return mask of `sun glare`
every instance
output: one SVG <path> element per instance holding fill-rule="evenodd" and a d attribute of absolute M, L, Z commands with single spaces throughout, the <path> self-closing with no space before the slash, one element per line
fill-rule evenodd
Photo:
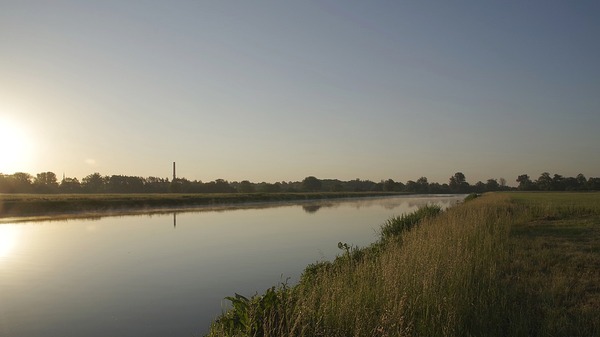
<path fill-rule="evenodd" d="M 15 172 L 26 172 L 28 164 L 32 159 L 32 145 L 25 128 L 15 121 L 4 117 L 0 115 L 0 173 L 11 174 Z"/>
<path fill-rule="evenodd" d="M 18 226 L 7 224 L 4 225 L 0 224 L 0 259 L 7 257 L 16 245 L 18 240 L 19 235 L 19 231 L 17 227 Z"/>

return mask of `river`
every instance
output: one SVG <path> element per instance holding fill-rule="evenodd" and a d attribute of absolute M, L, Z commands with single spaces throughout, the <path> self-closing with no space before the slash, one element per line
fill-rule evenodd
<path fill-rule="evenodd" d="M 340 252 L 336 243 L 341 242 L 363 247 L 377 240 L 379 227 L 390 217 L 414 210 L 423 204 L 434 203 L 446 208 L 463 199 L 462 195 L 441 196 L 421 195 L 236 206 L 183 212 L 51 221 L 0 224 L 0 336 L 89 336 L 201 336 L 206 333 L 211 322 L 227 304 L 222 298 L 238 293 L 249 296 L 282 282 L 295 283 L 306 266 L 316 261 L 331 260 Z"/>

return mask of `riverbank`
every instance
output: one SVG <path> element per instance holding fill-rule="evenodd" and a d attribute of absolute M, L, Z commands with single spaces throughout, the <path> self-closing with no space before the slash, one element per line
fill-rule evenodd
<path fill-rule="evenodd" d="M 505 193 L 483 195 L 432 217 L 435 212 L 424 212 L 390 220 L 382 227 L 380 240 L 369 247 L 359 249 L 348 243 L 340 243 L 341 254 L 335 261 L 315 263 L 306 269 L 299 284 L 274 287 L 262 294 L 249 298 L 237 294 L 229 299 L 233 307 L 214 322 L 208 336 L 499 336 L 533 336 L 566 335 L 595 336 L 600 334 L 600 244 L 600 193 Z"/>
<path fill-rule="evenodd" d="M 375 192 L 320 192 L 308 193 L 234 193 L 178 194 L 174 193 L 164 194 L 0 194 L 0 222 L 7 219 L 13 220 L 37 218 L 63 218 L 73 216 L 99 216 L 112 213 L 135 213 L 151 211 L 169 211 L 208 206 L 219 206 L 233 204 L 295 201 L 388 196 L 400 195 L 404 193 Z"/>

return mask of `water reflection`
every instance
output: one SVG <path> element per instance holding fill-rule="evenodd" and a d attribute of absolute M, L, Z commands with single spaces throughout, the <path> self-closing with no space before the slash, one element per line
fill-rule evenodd
<path fill-rule="evenodd" d="M 1 225 L 0 223 L 0 263 L 4 258 L 8 257 L 11 252 L 17 244 L 19 239 L 19 229 L 16 225 L 12 224 L 7 224 Z"/>
<path fill-rule="evenodd" d="M 319 205 L 303 205 L 302 207 L 305 212 L 311 214 L 315 213 L 323 206 Z"/>
<path fill-rule="evenodd" d="M 300 274 L 308 264 L 321 260 L 331 260 L 340 253 L 338 242 L 364 247 L 376 240 L 379 226 L 389 218 L 412 210 L 421 205 L 434 202 L 446 208 L 463 196 L 426 197 L 420 196 L 315 201 L 227 206 L 213 208 L 162 210 L 140 216 L 118 216 L 88 219 L 0 224 L 0 257 L 4 260 L 10 257 L 10 263 L 0 263 L 0 336 L 7 330 L 13 336 L 41 337 L 50 335 L 101 336 L 200 336 L 206 332 L 211 321 L 220 313 L 224 297 L 237 293 L 251 296 L 291 277 L 290 283 L 297 282 Z"/>

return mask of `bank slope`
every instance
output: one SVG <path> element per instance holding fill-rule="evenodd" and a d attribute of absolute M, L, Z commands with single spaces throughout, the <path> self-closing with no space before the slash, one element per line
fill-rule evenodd
<path fill-rule="evenodd" d="M 600 194 L 562 194 L 489 194 L 450 209 L 434 217 L 427 215 L 393 236 L 383 235 L 379 242 L 361 249 L 340 242 L 342 253 L 334 262 L 321 262 L 307 267 L 299 285 L 273 287 L 264 294 L 248 298 L 237 294 L 229 298 L 234 306 L 213 323 L 209 336 L 500 336 L 599 335 L 600 299 Z"/>

